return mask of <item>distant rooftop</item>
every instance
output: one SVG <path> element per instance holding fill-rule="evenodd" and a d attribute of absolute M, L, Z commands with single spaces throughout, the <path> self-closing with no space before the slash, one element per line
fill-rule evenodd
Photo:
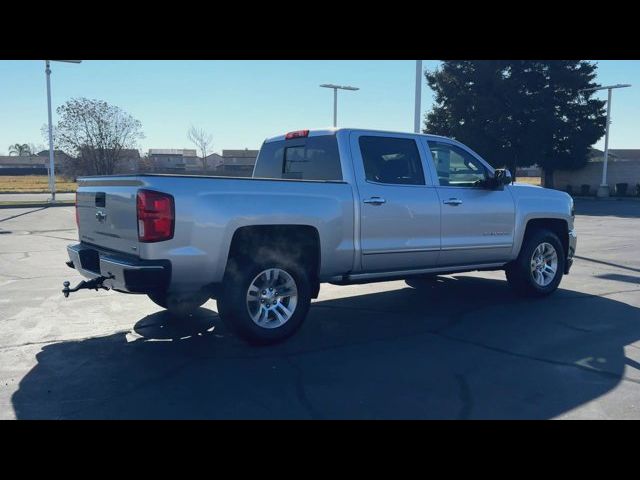
<path fill-rule="evenodd" d="M 197 156 L 197 153 L 195 149 L 149 149 L 149 155 L 180 155 L 190 157 Z"/>
<path fill-rule="evenodd" d="M 640 149 L 609 149 L 609 160 L 614 161 L 636 160 L 640 160 Z M 603 151 L 595 148 L 591 148 L 589 156 L 591 162 L 595 162 L 602 161 L 604 155 Z"/>
<path fill-rule="evenodd" d="M 67 154 L 61 150 L 54 150 L 54 156 L 66 156 Z M 49 155 L 49 150 L 43 150 L 37 153 L 38 156 L 43 156 L 48 157 Z"/>
<path fill-rule="evenodd" d="M 34 155 L 32 156 L 0 156 L 0 166 L 27 166 L 44 165 L 48 163 L 48 158 L 44 158 L 41 156 Z"/>
<path fill-rule="evenodd" d="M 640 149 L 610 149 L 608 153 L 613 154 L 617 157 L 622 160 L 635 160 L 640 159 Z"/>
<path fill-rule="evenodd" d="M 260 150 L 253 150 L 246 149 L 242 150 L 222 150 L 222 156 L 225 157 L 252 158 L 256 158 Z"/>

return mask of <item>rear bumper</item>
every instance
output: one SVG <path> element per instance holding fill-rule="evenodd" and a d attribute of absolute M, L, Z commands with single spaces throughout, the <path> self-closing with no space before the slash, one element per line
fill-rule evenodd
<path fill-rule="evenodd" d="M 565 267 L 565 274 L 568 274 L 573 263 L 573 258 L 575 254 L 577 245 L 577 234 L 573 229 L 568 232 L 568 244 L 569 248 L 568 249 Z"/>
<path fill-rule="evenodd" d="M 102 285 L 115 290 L 130 293 L 147 293 L 167 290 L 171 276 L 171 263 L 166 260 L 144 260 L 116 252 L 104 250 L 91 245 L 81 244 L 68 245 L 67 249 L 70 260 L 67 264 L 78 271 L 85 278 L 92 279 L 100 276 L 107 277 Z"/>

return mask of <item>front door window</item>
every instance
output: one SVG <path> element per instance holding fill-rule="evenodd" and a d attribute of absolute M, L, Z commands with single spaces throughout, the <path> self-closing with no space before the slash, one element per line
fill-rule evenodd
<path fill-rule="evenodd" d="M 440 186 L 463 187 L 476 187 L 481 185 L 487 180 L 487 169 L 480 161 L 464 150 L 457 146 L 443 142 L 429 141 L 428 143 L 437 173 Z"/>

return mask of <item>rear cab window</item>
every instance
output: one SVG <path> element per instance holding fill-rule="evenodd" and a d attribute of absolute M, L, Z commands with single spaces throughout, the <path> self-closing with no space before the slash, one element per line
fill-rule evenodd
<path fill-rule="evenodd" d="M 253 178 L 329 181 L 339 181 L 343 180 L 336 135 L 322 135 L 287 140 L 283 140 L 264 143 L 257 158 Z"/>

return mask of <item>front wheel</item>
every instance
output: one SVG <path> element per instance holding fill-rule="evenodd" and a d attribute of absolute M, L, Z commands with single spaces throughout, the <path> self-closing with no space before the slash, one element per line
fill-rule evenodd
<path fill-rule="evenodd" d="M 297 264 L 284 261 L 275 261 L 256 263 L 250 261 L 243 264 L 233 264 L 226 276 L 222 302 L 224 306 L 219 313 L 223 321 L 233 330 L 250 343 L 259 344 L 267 344 L 279 342 L 291 336 L 302 324 L 307 314 L 311 299 L 311 286 L 306 271 Z"/>
<path fill-rule="evenodd" d="M 506 274 L 509 284 L 519 293 L 529 296 L 545 296 L 555 291 L 558 287 L 562 278 L 565 266 L 565 254 L 561 243 L 556 234 L 548 230 L 541 229 L 536 231 L 525 240 L 518 258 L 506 267 Z"/>
<path fill-rule="evenodd" d="M 436 285 L 439 278 L 437 274 L 426 274 L 417 276 L 405 279 L 405 282 L 408 286 L 418 290 L 423 289 L 428 289 L 432 288 Z"/>

